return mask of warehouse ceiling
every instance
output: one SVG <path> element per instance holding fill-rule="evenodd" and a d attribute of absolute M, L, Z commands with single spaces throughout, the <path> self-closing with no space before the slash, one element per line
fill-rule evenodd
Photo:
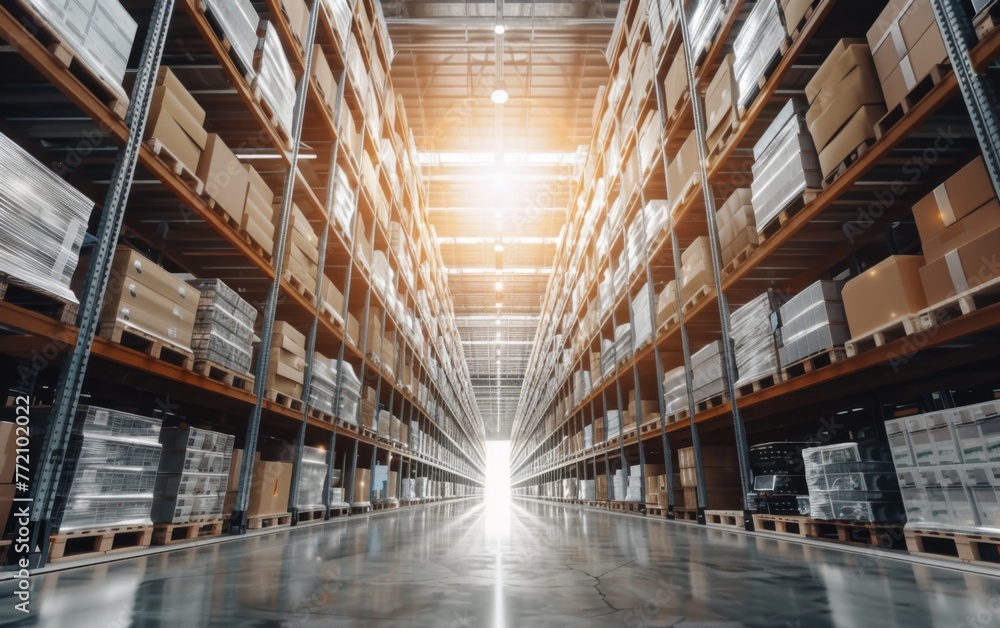
<path fill-rule="evenodd" d="M 449 283 L 474 389 L 488 439 L 509 440 L 559 235 L 566 221 L 571 183 L 593 130 L 592 112 L 598 88 L 607 82 L 609 69 L 604 55 L 619 3 L 587 0 L 565 2 L 394 0 L 381 3 L 395 50 L 391 74 L 394 88 L 403 95 L 408 121 L 421 154 L 429 192 L 429 212 L 450 274 Z M 500 106 L 490 99 L 496 88 L 504 89 L 510 98 Z"/>

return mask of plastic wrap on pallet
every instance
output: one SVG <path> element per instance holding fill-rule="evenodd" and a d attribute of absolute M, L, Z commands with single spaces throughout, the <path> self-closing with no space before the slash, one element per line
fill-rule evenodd
<path fill-rule="evenodd" d="M 818 519 L 859 521 L 866 522 L 899 521 L 905 517 L 901 495 L 892 463 L 866 459 L 870 452 L 870 448 L 862 449 L 857 442 L 803 449 L 811 516 Z"/>
<path fill-rule="evenodd" d="M 339 386 L 338 408 L 334 415 L 343 420 L 357 425 L 357 414 L 361 396 L 361 382 L 358 378 L 352 365 L 346 362 L 336 363 Z"/>
<path fill-rule="evenodd" d="M 333 416 L 336 394 L 336 371 L 335 362 L 316 352 L 314 356 L 308 403 L 309 407 Z"/>
<path fill-rule="evenodd" d="M 842 283 L 823 280 L 814 283 L 783 305 L 780 311 L 781 327 L 779 331 L 780 344 L 779 351 L 781 365 L 792 364 L 827 348 L 844 345 L 850 338 L 841 293 Z"/>
<path fill-rule="evenodd" d="M 627 496 L 628 478 L 624 469 L 620 469 L 615 471 L 612 477 L 612 484 L 613 494 L 608 497 L 613 501 L 625 501 Z"/>
<path fill-rule="evenodd" d="M 74 55 L 80 59 L 123 99 L 127 96 L 122 84 L 137 31 L 137 23 L 118 0 L 25 0 L 56 34 L 63 45 L 68 46 Z"/>
<path fill-rule="evenodd" d="M 701 401 L 722 393 L 724 389 L 723 366 L 721 350 L 722 346 L 720 341 L 715 341 L 702 348 L 691 356 L 692 380 L 695 401 Z"/>
<path fill-rule="evenodd" d="M 204 0 L 204 2 L 232 48 L 241 66 L 240 70 L 247 74 L 254 72 L 254 57 L 259 38 L 258 33 L 258 27 L 261 18 L 249 0 Z"/>
<path fill-rule="evenodd" d="M 804 117 L 805 103 L 798 99 L 790 99 L 754 147 L 754 155 L 752 191 L 752 201 L 758 233 L 762 232 L 777 216 L 807 189 L 820 187 L 822 180 L 818 159 L 813 141 L 805 126 Z"/>
<path fill-rule="evenodd" d="M 279 123 L 290 137 L 292 133 L 293 113 L 296 93 L 296 82 L 279 35 L 273 24 L 267 21 L 261 21 L 259 29 L 263 34 L 258 45 L 260 53 L 257 58 L 254 86 L 269 104 Z"/>
<path fill-rule="evenodd" d="M 779 367 L 776 348 L 775 331 L 778 325 L 777 316 L 780 303 L 773 290 L 769 289 L 732 313 L 731 318 L 731 332 L 735 347 L 736 365 L 738 378 L 737 387 L 777 372 Z"/>
<path fill-rule="evenodd" d="M 717 0 L 698 0 L 688 19 L 688 27 L 692 40 L 691 50 L 698 52 L 705 49 L 713 39 L 720 23 L 723 11 L 724 3 Z"/>
<path fill-rule="evenodd" d="M 77 266 L 85 232 L 94 204 L 5 136 L 0 133 L 0 177 L 5 183 L 0 190 L 0 271 L 71 302 L 78 302 L 69 285 Z"/>
<path fill-rule="evenodd" d="M 632 317 L 634 328 L 632 347 L 633 351 L 636 351 L 648 341 L 652 338 L 653 329 L 652 312 L 653 308 L 652 299 L 652 294 L 649 284 L 644 284 L 640 291 L 632 302 Z"/>
<path fill-rule="evenodd" d="M 665 412 L 669 414 L 675 413 L 688 407 L 686 387 L 686 371 L 684 366 L 679 366 L 665 373 L 663 386 L 665 406 Z"/>
<path fill-rule="evenodd" d="M 347 0 L 322 0 L 331 17 L 336 31 L 340 38 L 341 43 L 347 42 L 346 39 L 350 32 L 352 16 L 352 3 Z"/>
<path fill-rule="evenodd" d="M 754 5 L 735 40 L 733 50 L 735 55 L 734 70 L 739 90 L 739 104 L 745 107 L 758 92 L 758 82 L 768 70 L 772 61 L 779 52 L 786 35 L 782 14 L 779 8 L 778 0 L 761 0 Z"/>
<path fill-rule="evenodd" d="M 197 289 L 201 295 L 192 338 L 192 348 L 197 359 L 207 360 L 239 373 L 246 373 L 250 370 L 253 349 L 254 325 L 258 311 L 219 279 L 187 279 L 187 283 Z"/>
<path fill-rule="evenodd" d="M 595 486 L 595 480 L 578 480 L 578 498 L 582 500 L 593 501 L 596 499 Z"/>
<path fill-rule="evenodd" d="M 608 440 L 617 437 L 621 435 L 621 411 L 617 410 L 608 410 L 605 414 L 605 439 Z"/>
<path fill-rule="evenodd" d="M 349 240 L 353 237 L 352 228 L 353 217 L 356 210 L 356 200 L 353 186 L 347 174 L 339 165 L 335 165 L 336 170 L 334 183 L 335 187 L 333 210 L 334 217 Z"/>

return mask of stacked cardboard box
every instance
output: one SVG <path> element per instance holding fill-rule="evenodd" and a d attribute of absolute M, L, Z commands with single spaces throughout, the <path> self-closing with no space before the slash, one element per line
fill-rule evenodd
<path fill-rule="evenodd" d="M 659 330 L 672 318 L 678 313 L 676 293 L 676 280 L 670 280 L 657 298 L 657 306 L 656 329 Z"/>
<path fill-rule="evenodd" d="M 677 153 L 669 159 L 667 175 L 667 186 L 671 209 L 676 207 L 685 195 L 689 188 L 697 185 L 700 172 L 700 163 L 697 145 L 697 138 L 695 133 L 691 133 L 687 138 Z"/>
<path fill-rule="evenodd" d="M 671 62 L 664 83 L 664 115 L 669 119 L 679 114 L 679 106 L 689 89 L 686 67 L 685 47 L 681 46 Z"/>
<path fill-rule="evenodd" d="M 805 17 L 811 7 L 815 6 L 815 0 L 780 0 L 781 9 L 788 35 L 792 36 L 799 25 Z"/>
<path fill-rule="evenodd" d="M 638 502 L 643 498 L 641 489 L 643 485 L 642 481 L 643 471 L 642 465 L 631 465 L 629 470 L 630 474 L 628 480 L 627 492 L 625 497 L 625 501 Z M 655 498 L 655 494 L 659 487 L 657 477 L 664 477 L 665 469 L 663 465 L 646 464 L 645 467 L 646 494 L 645 498 L 648 503 L 651 495 Z"/>
<path fill-rule="evenodd" d="M 195 320 L 199 304 L 200 292 L 128 247 L 118 246 L 112 264 L 111 279 L 108 283 L 103 306 L 99 319 L 102 324 L 120 324 L 148 335 L 170 345 L 183 349 L 190 350 Z M 74 285 L 82 286 L 90 256 L 87 264 L 82 264 L 74 278 Z"/>
<path fill-rule="evenodd" d="M 192 173 L 198 172 L 202 154 L 208 141 L 208 134 L 204 127 L 206 113 L 171 70 L 164 66 L 159 71 L 146 127 L 146 138 L 158 140 L 180 162 Z"/>
<path fill-rule="evenodd" d="M 743 493 L 735 448 L 722 446 L 701 446 L 701 460 L 705 476 L 708 504 L 702 506 L 714 509 L 742 509 Z M 698 508 L 697 497 L 698 481 L 693 448 L 686 448 L 678 450 L 678 466 L 680 470 L 680 478 L 684 496 L 683 502 L 685 510 Z"/>
<path fill-rule="evenodd" d="M 712 270 L 711 256 L 708 238 L 704 236 L 698 236 L 692 243 L 681 255 L 681 266 L 678 279 L 681 283 L 681 306 L 687 306 L 699 292 L 706 288 L 714 289 L 714 276 Z"/>
<path fill-rule="evenodd" d="M 75 57 L 81 60 L 109 87 L 124 99 L 126 95 L 121 85 L 126 73 L 137 30 L 137 23 L 118 0 L 76 0 L 68 3 L 64 0 L 28 0 L 27 2 L 58 36 L 59 43 L 71 49 Z"/>
<path fill-rule="evenodd" d="M 777 317 L 780 306 L 780 301 L 772 289 L 768 290 L 731 313 L 731 332 L 735 348 L 736 363 L 738 380 L 736 385 L 741 386 L 778 372 L 779 366 L 775 332 L 780 322 Z"/>
<path fill-rule="evenodd" d="M 247 195 L 244 204 L 243 214 L 240 222 L 241 230 L 257 243 L 264 252 L 271 254 L 273 250 L 273 239 L 275 230 L 273 205 L 274 194 L 270 187 L 257 170 L 248 165 L 247 169 L 248 179 Z"/>
<path fill-rule="evenodd" d="M 582 500 L 591 501 L 596 500 L 596 495 L 595 480 L 578 480 L 578 498 Z"/>
<path fill-rule="evenodd" d="M 924 263 L 923 256 L 897 256 L 889 257 L 846 283 L 842 291 L 842 297 L 852 338 L 858 338 L 908 315 L 913 314 L 928 306 L 919 272 Z"/>
<path fill-rule="evenodd" d="M 310 13 L 305 1 L 303 0 L 281 0 L 280 5 L 285 18 L 290 30 L 300 49 L 304 51 L 304 44 L 307 38 Z M 317 57 L 314 55 L 314 62 Z"/>
<path fill-rule="evenodd" d="M 906 511 L 907 523 L 918 527 L 981 528 L 1000 531 L 1000 444 L 1000 402 L 991 401 L 972 405 L 887 421 L 886 428 Z"/>
<path fill-rule="evenodd" d="M 818 159 L 813 141 L 806 128 L 803 115 L 807 109 L 803 102 L 794 98 L 789 100 L 754 147 L 754 155 L 752 191 L 752 200 L 758 232 L 762 232 L 784 209 L 797 200 L 806 189 L 818 189 L 822 182 Z"/>
<path fill-rule="evenodd" d="M 810 106 L 805 118 L 816 148 L 821 171 L 824 177 L 837 170 L 838 166 L 861 144 L 875 137 L 874 126 L 886 113 L 883 96 L 869 46 L 863 40 L 843 39 L 836 46 L 806 86 L 806 96 Z"/>
<path fill-rule="evenodd" d="M 830 347 L 841 346 L 850 339 L 841 291 L 842 283 L 822 280 L 816 282 L 781 306 L 780 313 L 781 326 L 779 330 L 780 344 L 779 350 L 780 364 L 787 366 Z"/>
<path fill-rule="evenodd" d="M 891 0 L 867 33 L 867 39 L 872 52 L 887 107 L 891 110 L 901 104 L 910 91 L 939 65 L 947 63 L 948 59 L 941 34 L 934 16 L 930 0 Z"/>
<path fill-rule="evenodd" d="M 229 215 L 235 224 L 242 224 L 250 182 L 249 172 L 217 134 L 208 134 L 205 146 L 198 163 L 197 176 L 205 183 L 205 192 L 214 200 L 215 204 Z"/>
<path fill-rule="evenodd" d="M 160 442 L 163 448 L 156 480 L 152 510 L 152 522 L 157 523 L 184 523 L 190 521 L 217 519 L 222 516 L 235 436 L 187 427 L 189 428 L 166 428 L 161 431 Z"/>
<path fill-rule="evenodd" d="M 255 454 L 247 512 L 248 516 L 264 516 L 288 513 L 293 463 L 262 459 L 261 451 Z M 224 512 L 229 513 L 234 509 L 244 451 L 236 448 L 233 454 Z"/>
<path fill-rule="evenodd" d="M 0 527 L 5 529 L 12 509 L 16 492 L 16 488 L 14 484 L 16 472 L 16 448 L 15 422 L 0 422 Z"/>
<path fill-rule="evenodd" d="M 627 413 L 633 420 L 637 420 L 641 424 L 659 418 L 659 405 L 658 401 L 650 400 L 635 400 L 635 389 L 629 389 L 627 397 L 628 403 L 628 408 Z M 651 394 L 648 390 L 645 395 L 649 396 Z"/>
<path fill-rule="evenodd" d="M 1000 276 L 1000 267 L 993 261 L 995 252 L 1000 249 L 1000 205 L 995 196 L 982 157 L 977 157 L 912 207 L 913 215 L 922 241 L 925 266 L 918 271 L 928 304 L 935 304 Z"/>
<path fill-rule="evenodd" d="M 748 188 L 737 188 L 717 212 L 717 221 L 722 252 L 722 263 L 724 268 L 734 261 L 743 251 L 751 251 L 758 246 L 759 240 L 752 200 L 752 191 Z"/>
<path fill-rule="evenodd" d="M 317 282 L 318 266 L 318 238 L 309 221 L 301 210 L 293 203 L 291 213 L 291 219 L 288 234 L 288 241 L 285 251 L 284 269 L 305 286 L 309 290 L 314 290 Z M 275 215 L 277 220 L 281 215 Z"/>
<path fill-rule="evenodd" d="M 94 204 L 80 193 L 4 135 L 0 134 L 0 180 L 19 184 L 0 186 L 0 271 L 73 303 L 77 300 L 70 285 L 76 270 L 85 233 Z"/>
<path fill-rule="evenodd" d="M 197 359 L 211 362 L 240 373 L 248 373 L 252 360 L 255 321 L 259 312 L 219 279 L 188 279 L 187 283 L 195 288 L 201 294 L 196 316 L 192 339 L 192 348 Z"/>
<path fill-rule="evenodd" d="M 305 360 L 305 336 L 290 324 L 283 321 L 274 321 L 273 342 L 269 361 L 267 379 L 265 388 L 269 391 L 277 392 L 299 400 L 303 391 Z"/>
<path fill-rule="evenodd" d="M 706 138 L 707 149 L 710 154 L 715 152 L 726 137 L 732 126 L 739 121 L 739 108 L 737 103 L 739 87 L 735 79 L 733 68 L 734 56 L 730 54 L 724 57 L 705 94 Z"/>
<path fill-rule="evenodd" d="M 162 449 L 159 441 L 161 426 L 160 420 L 110 409 L 81 405 L 78 409 L 58 486 L 52 519 L 53 531 L 61 533 L 83 529 L 101 529 L 119 526 L 150 525 L 156 477 Z M 36 412 L 33 408 L 31 429 L 46 435 L 51 416 L 47 411 Z M 31 459 L 41 459 L 41 449 L 45 439 L 33 438 L 30 444 Z"/>
<path fill-rule="evenodd" d="M 739 87 L 739 105 L 747 107 L 758 92 L 758 81 L 764 77 L 786 36 L 785 29 L 777 0 L 762 0 L 755 3 L 748 17 L 737 36 L 733 45 L 734 57 L 734 74 Z"/>
<path fill-rule="evenodd" d="M 358 506 L 367 505 L 371 503 L 373 489 L 371 479 L 371 469 L 357 467 L 355 471 L 353 487 L 352 506 Z"/>
<path fill-rule="evenodd" d="M 892 462 L 877 460 L 878 456 L 870 457 L 871 453 L 879 451 L 877 447 L 860 448 L 858 443 L 854 442 L 804 449 L 803 454 L 809 497 L 811 516 L 816 519 L 873 522 L 889 522 L 900 521 L 905 518 L 900 491 L 896 479 Z"/>

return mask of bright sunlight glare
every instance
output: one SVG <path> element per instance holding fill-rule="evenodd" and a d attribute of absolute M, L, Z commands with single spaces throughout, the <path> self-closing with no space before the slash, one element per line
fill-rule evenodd
<path fill-rule="evenodd" d="M 510 441 L 487 441 L 486 446 L 487 459 L 486 465 L 485 497 L 487 538 L 501 540 L 509 537 L 510 529 L 510 455 L 511 445 Z"/>

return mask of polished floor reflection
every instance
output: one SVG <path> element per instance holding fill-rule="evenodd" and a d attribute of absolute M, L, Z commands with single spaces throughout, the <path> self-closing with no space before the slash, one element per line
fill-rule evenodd
<path fill-rule="evenodd" d="M 32 581 L 34 613 L 26 617 L 13 609 L 15 582 L 0 582 L 0 625 L 75 627 L 280 626 L 284 627 L 355 626 L 531 627 L 624 626 L 850 628 L 885 626 L 1000 627 L 1000 580 L 960 572 L 708 529 L 534 502 L 516 501 L 508 508 L 467 501 L 439 504 L 239 540 L 40 576 Z"/>

